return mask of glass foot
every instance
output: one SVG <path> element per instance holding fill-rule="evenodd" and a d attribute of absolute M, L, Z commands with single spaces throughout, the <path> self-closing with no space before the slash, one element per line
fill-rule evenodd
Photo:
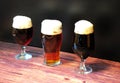
<path fill-rule="evenodd" d="M 84 66 L 86 67 L 83 69 L 77 68 L 76 71 L 77 73 L 82 74 L 88 74 L 92 72 L 92 68 L 88 66 Z"/>
<path fill-rule="evenodd" d="M 16 59 L 23 60 L 27 60 L 32 58 L 32 55 L 27 53 L 25 55 L 17 54 L 19 55 L 15 56 Z"/>

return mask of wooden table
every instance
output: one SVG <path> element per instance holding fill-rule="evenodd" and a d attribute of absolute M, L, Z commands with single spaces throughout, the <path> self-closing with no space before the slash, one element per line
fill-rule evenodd
<path fill-rule="evenodd" d="M 2 42 L 0 42 L 0 83 L 120 83 L 120 63 L 107 60 L 104 60 L 96 58 L 89 57 L 86 64 L 88 64 L 93 68 L 93 72 L 90 74 L 84 75 L 78 74 L 75 72 L 75 68 L 79 65 L 79 58 L 74 54 L 65 52 L 61 52 L 61 58 L 62 64 L 54 67 L 51 67 L 43 65 L 43 50 L 40 48 L 27 46 L 27 51 L 33 54 L 33 58 L 29 60 L 17 60 L 15 59 L 15 55 L 19 53 L 20 51 L 19 45 L 10 43 Z"/>

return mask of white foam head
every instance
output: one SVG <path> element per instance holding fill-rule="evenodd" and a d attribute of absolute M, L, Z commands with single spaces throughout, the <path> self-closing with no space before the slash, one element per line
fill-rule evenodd
<path fill-rule="evenodd" d="M 25 16 L 17 15 L 19 16 L 15 16 L 13 19 L 13 22 L 12 27 L 18 29 L 24 29 L 31 28 L 32 27 L 32 23 L 31 18 L 30 18 L 26 16 Z"/>
<path fill-rule="evenodd" d="M 62 33 L 62 22 L 58 20 L 46 19 L 42 21 L 41 26 L 41 33 L 48 35 L 56 35 Z"/>
<path fill-rule="evenodd" d="M 85 35 L 90 34 L 94 32 L 93 25 L 92 23 L 86 20 L 81 20 L 75 23 L 75 27 L 74 32 L 78 34 L 82 34 Z"/>

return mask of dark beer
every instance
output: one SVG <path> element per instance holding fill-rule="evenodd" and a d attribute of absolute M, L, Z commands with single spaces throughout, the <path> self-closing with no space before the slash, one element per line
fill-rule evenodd
<path fill-rule="evenodd" d="M 17 43 L 21 45 L 27 45 L 31 42 L 33 33 L 33 28 L 23 29 L 19 29 L 13 28 L 12 33 L 12 34 L 14 37 Z"/>
<path fill-rule="evenodd" d="M 26 52 L 26 46 L 31 42 L 33 33 L 32 21 L 31 18 L 30 18 L 26 16 L 18 15 L 14 17 L 13 20 L 12 29 L 13 27 L 12 32 L 12 34 L 15 39 L 16 43 L 19 43 L 17 44 L 21 45 L 21 53 L 15 56 L 16 59 L 27 60 L 32 58 L 32 55 Z"/>
<path fill-rule="evenodd" d="M 22 16 L 18 15 L 19 16 L 15 16 L 13 19 L 13 21 L 12 28 L 13 26 L 12 34 L 14 37 L 17 43 L 21 45 L 28 45 L 30 42 L 32 38 L 33 32 L 33 30 L 31 18 L 30 18 L 26 16 Z"/>
<path fill-rule="evenodd" d="M 76 51 L 75 51 L 81 58 L 86 59 L 91 53 L 94 48 L 94 34 L 93 33 L 91 34 L 85 35 L 75 34 L 74 47 L 78 50 Z M 82 51 L 82 56 L 81 54 Z M 81 51 L 81 52 L 80 53 L 80 51 Z"/>
<path fill-rule="evenodd" d="M 78 22 L 75 24 L 74 34 L 75 33 L 74 43 L 73 48 L 74 46 L 74 51 L 83 59 L 85 59 L 89 56 L 91 52 L 94 48 L 94 32 L 92 23 L 89 22 L 85 20 L 82 20 Z"/>
<path fill-rule="evenodd" d="M 73 51 L 80 57 L 81 61 L 79 66 L 76 70 L 78 73 L 83 74 L 87 74 L 92 72 L 92 68 L 90 67 L 85 65 L 85 60 L 91 53 L 91 52 L 94 48 L 94 33 L 93 24 L 90 22 L 86 20 L 79 20 L 79 21 L 75 23 L 75 27 L 74 31 L 75 37 L 74 38 Z"/>
<path fill-rule="evenodd" d="M 41 28 L 42 38 L 42 43 L 44 51 L 44 61 L 46 65 L 52 66 L 59 65 L 61 63 L 60 60 L 60 51 L 62 40 L 62 23 L 60 21 L 56 20 L 47 20 L 49 19 L 45 20 L 42 22 Z"/>

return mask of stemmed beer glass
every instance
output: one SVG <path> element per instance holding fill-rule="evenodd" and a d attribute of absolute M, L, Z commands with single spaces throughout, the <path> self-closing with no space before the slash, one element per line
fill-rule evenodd
<path fill-rule="evenodd" d="M 30 18 L 26 16 L 18 15 L 19 16 L 15 16 L 13 19 L 12 29 L 13 27 L 12 31 L 12 34 L 18 44 L 21 45 L 21 50 L 22 48 L 20 55 L 19 53 L 16 57 L 15 55 L 16 59 L 24 60 L 27 60 L 33 57 L 32 56 L 32 55 L 28 53 L 26 53 L 26 47 L 31 41 L 32 40 L 33 30 L 31 18 Z"/>
<path fill-rule="evenodd" d="M 92 72 L 92 68 L 88 66 L 85 65 L 85 60 L 90 54 L 92 50 L 93 52 L 94 46 L 94 33 L 93 35 L 94 31 L 93 28 L 93 24 L 86 20 L 81 20 L 75 23 L 74 35 L 75 33 L 74 38 L 74 42 L 73 47 L 72 47 L 74 52 L 79 56 L 81 60 L 80 65 L 76 70 L 78 73 L 83 74 L 87 74 Z"/>

